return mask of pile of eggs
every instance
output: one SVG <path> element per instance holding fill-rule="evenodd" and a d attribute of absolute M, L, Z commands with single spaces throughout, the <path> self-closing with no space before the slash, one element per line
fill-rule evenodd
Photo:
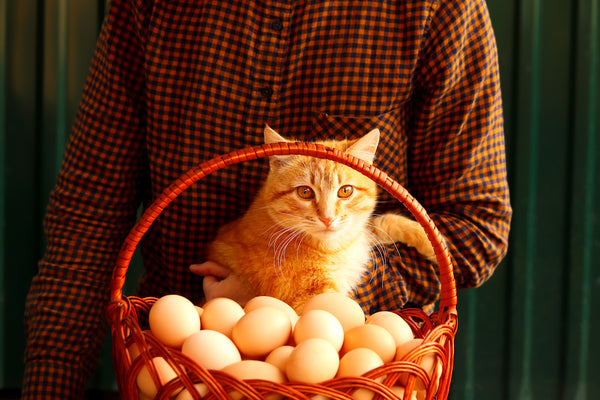
<path fill-rule="evenodd" d="M 243 308 L 235 301 L 225 298 L 215 298 L 200 308 L 183 296 L 169 295 L 159 298 L 151 307 L 148 318 L 151 334 L 164 345 L 178 350 L 208 370 L 220 370 L 240 379 L 261 379 L 281 383 L 288 381 L 318 383 L 336 377 L 361 375 L 388 362 L 401 359 L 424 340 L 415 337 L 409 325 L 396 313 L 385 311 L 374 313 L 367 318 L 358 303 L 346 296 L 334 293 L 324 293 L 309 299 L 299 316 L 287 303 L 272 297 L 261 296 L 251 299 Z M 145 365 L 136 378 L 141 400 L 156 397 L 157 389 Z M 176 377 L 176 373 L 162 357 L 154 357 L 152 361 L 162 385 Z M 439 364 L 433 356 L 426 356 L 420 364 L 432 376 Z M 372 398 L 373 392 L 361 388 L 352 395 L 356 398 Z M 191 395 L 186 388 L 175 396 L 176 400 L 192 399 Z M 132 360 L 139 355 L 138 345 L 134 344 L 128 349 Z M 194 386 L 202 397 L 209 391 L 203 383 Z M 403 396 L 404 388 L 399 385 L 391 388 L 399 397 Z M 241 398 L 240 393 L 229 393 L 232 398 Z M 401 377 L 398 382 L 405 385 Z"/>

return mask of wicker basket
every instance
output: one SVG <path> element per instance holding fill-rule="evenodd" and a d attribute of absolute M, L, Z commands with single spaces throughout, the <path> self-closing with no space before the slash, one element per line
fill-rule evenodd
<path fill-rule="evenodd" d="M 207 161 L 185 173 L 165 190 L 144 213 L 125 240 L 114 268 L 111 283 L 111 302 L 106 312 L 111 326 L 113 362 L 120 393 L 123 399 L 140 399 L 136 383 L 137 374 L 146 366 L 158 390 L 156 398 L 164 399 L 173 398 L 186 387 L 195 398 L 201 398 L 194 388 L 195 383 L 205 383 L 209 393 L 204 398 L 228 399 L 233 389 L 249 399 L 263 399 L 274 394 L 279 394 L 278 398 L 309 399 L 317 395 L 332 399 L 351 399 L 356 390 L 365 389 L 373 391 L 376 399 L 399 399 L 396 388 L 400 381 L 404 384 L 404 399 L 430 400 L 435 399 L 442 400 L 448 397 L 454 358 L 454 339 L 457 326 L 456 289 L 450 256 L 441 235 L 420 204 L 400 185 L 379 169 L 343 152 L 316 144 L 298 143 L 278 143 L 245 148 Z M 240 380 L 219 371 L 209 371 L 195 363 L 179 351 L 164 346 L 140 327 L 140 321 L 146 321 L 151 304 L 157 300 L 153 297 L 141 298 L 121 294 L 126 274 L 135 249 L 148 228 L 170 202 L 194 183 L 215 171 L 233 164 L 264 157 L 290 154 L 299 154 L 332 160 L 346 165 L 364 174 L 390 193 L 408 209 L 425 230 L 434 248 L 437 258 L 442 288 L 438 311 L 429 316 L 417 308 L 397 311 L 412 327 L 416 337 L 424 338 L 424 342 L 399 361 L 390 362 L 359 377 L 336 378 L 317 384 L 290 382 L 279 384 L 262 380 Z M 157 356 L 165 359 L 176 372 L 177 377 L 162 385 L 151 360 Z M 420 364 L 425 356 L 434 357 L 437 365 L 431 377 Z M 136 343 L 141 355 L 132 360 L 127 348 Z"/>

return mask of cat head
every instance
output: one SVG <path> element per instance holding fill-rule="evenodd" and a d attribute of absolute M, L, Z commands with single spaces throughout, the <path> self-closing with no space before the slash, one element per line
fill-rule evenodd
<path fill-rule="evenodd" d="M 365 227 L 376 205 L 377 185 L 370 179 L 351 168 L 336 162 L 302 155 L 271 156 L 269 173 L 263 192 L 267 199 L 266 204 L 272 217 L 280 226 L 305 233 L 309 237 L 319 241 L 338 241 Z M 380 135 L 379 130 L 375 129 L 357 140 L 333 140 L 318 142 L 326 146 L 344 151 L 370 164 L 374 158 Z M 265 132 L 265 143 L 289 142 L 267 125 Z"/>

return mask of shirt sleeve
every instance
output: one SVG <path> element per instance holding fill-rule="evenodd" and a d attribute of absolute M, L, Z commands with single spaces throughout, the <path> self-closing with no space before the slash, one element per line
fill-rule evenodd
<path fill-rule="evenodd" d="M 47 249 L 31 285 L 26 304 L 26 339 L 25 372 L 22 399 L 82 398 L 86 380 L 94 369 L 107 329 L 105 313 L 108 297 L 108 286 L 115 257 L 125 236 L 134 222 L 144 180 L 145 148 L 142 124 L 139 119 L 143 109 L 142 57 L 143 7 L 125 0 L 112 0 L 101 31 L 89 74 L 55 188 L 51 194 L 44 225 L 47 242 Z"/>
<path fill-rule="evenodd" d="M 414 91 L 408 111 L 409 119 L 408 190 L 424 207 L 446 239 L 454 262 L 454 275 L 458 288 L 477 287 L 488 279 L 506 253 L 509 228 L 512 213 L 507 182 L 501 93 L 495 40 L 487 8 L 483 0 L 441 0 L 437 5 L 421 48 L 420 62 L 414 76 Z M 440 284 L 436 265 L 425 261 L 412 249 L 397 246 L 375 254 L 373 264 L 355 295 L 367 310 L 386 309 L 398 309 L 408 302 L 421 306 L 435 302 L 439 298 Z"/>

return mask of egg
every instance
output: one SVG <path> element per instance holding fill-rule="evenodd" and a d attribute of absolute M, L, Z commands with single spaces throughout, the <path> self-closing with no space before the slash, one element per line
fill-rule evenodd
<path fill-rule="evenodd" d="M 139 357 L 141 353 L 140 349 L 137 344 L 134 340 L 127 348 L 131 363 L 132 362 L 133 363 L 137 357 Z M 151 334 L 150 330 L 143 330 L 142 333 L 147 336 L 147 335 L 151 335 Z M 147 345 L 146 351 L 147 351 L 151 348 L 148 341 L 146 341 L 146 347 Z"/>
<path fill-rule="evenodd" d="M 396 347 L 394 339 L 390 333 L 384 328 L 380 326 L 372 324 L 365 324 L 351 329 L 345 333 L 344 342 L 342 348 L 342 353 L 344 354 L 356 348 L 364 347 L 373 350 L 380 356 L 384 363 L 392 361 L 395 355 Z"/>
<path fill-rule="evenodd" d="M 352 299 L 340 293 L 321 293 L 310 298 L 306 303 L 302 311 L 302 315 L 313 309 L 318 309 L 327 311 L 334 315 L 340 322 L 345 332 L 357 326 L 363 325 L 365 322 L 365 315 L 359 304 Z"/>
<path fill-rule="evenodd" d="M 360 347 L 347 352 L 340 360 L 340 367 L 336 376 L 340 377 L 347 376 L 361 376 L 374 369 L 383 365 L 383 361 L 379 355 L 372 350 L 364 347 Z M 352 398 L 356 400 L 370 400 L 375 396 L 375 392 L 364 388 L 360 388 L 352 393 Z M 377 378 L 377 382 L 383 382 L 384 377 Z"/>
<path fill-rule="evenodd" d="M 424 338 L 415 338 L 413 339 L 405 342 L 398 346 L 396 351 L 395 360 L 396 361 L 400 361 L 411 351 L 420 345 L 424 342 Z"/>
<path fill-rule="evenodd" d="M 173 294 L 164 296 L 160 298 L 151 306 L 148 317 L 151 333 L 164 345 L 179 349 L 187 337 L 200 330 L 201 326 L 200 318 L 197 310 L 194 304 L 189 300 L 182 296 Z"/>
<path fill-rule="evenodd" d="M 127 348 L 131 364 L 132 362 L 132 365 L 135 360 L 141 353 L 138 345 L 134 342 Z"/>
<path fill-rule="evenodd" d="M 150 397 L 144 394 L 143 392 L 139 391 L 138 392 L 139 396 L 139 400 L 154 400 L 154 397 Z"/>
<path fill-rule="evenodd" d="M 232 330 L 232 339 L 241 352 L 246 356 L 251 358 L 265 356 L 276 348 L 285 345 L 288 341 L 291 335 L 291 323 L 287 314 L 283 311 L 277 308 L 271 307 L 262 307 L 247 312 L 236 324 Z"/>
<path fill-rule="evenodd" d="M 231 338 L 231 334 L 233 327 L 245 313 L 242 307 L 235 301 L 229 298 L 219 297 L 211 300 L 205 303 L 201 317 L 201 322 L 202 328 L 220 332 Z"/>
<path fill-rule="evenodd" d="M 342 356 L 336 377 L 345 377 L 360 376 L 384 364 L 381 358 L 377 353 L 370 349 L 366 348 L 355 348 Z M 356 400 L 369 400 L 373 398 L 376 392 L 362 388 L 360 388 L 352 393 L 352 397 Z M 383 376 L 377 379 L 378 382 L 382 382 L 384 378 Z"/>
<path fill-rule="evenodd" d="M 409 324 L 399 315 L 390 311 L 380 311 L 373 314 L 366 319 L 366 324 L 373 324 L 378 325 L 386 329 L 393 336 L 396 346 L 397 346 L 409 340 L 414 339 L 414 334 Z"/>
<path fill-rule="evenodd" d="M 267 362 L 256 360 L 244 360 L 225 367 L 222 371 L 227 373 L 241 380 L 252 379 L 261 379 L 277 383 L 281 383 L 285 382 L 286 378 L 283 372 L 277 367 Z M 229 394 L 231 398 L 235 400 L 244 397 L 238 392 L 230 392 Z M 284 396 L 277 394 L 266 396 L 267 400 L 274 400 L 282 398 Z"/>
<path fill-rule="evenodd" d="M 202 383 L 198 383 L 194 385 L 194 389 L 202 399 L 205 395 L 206 396 L 209 392 L 207 385 Z M 175 400 L 193 400 L 194 398 L 193 396 L 188 389 L 183 389 L 175 398 Z"/>
<path fill-rule="evenodd" d="M 294 347 L 289 345 L 285 345 L 275 349 L 268 354 L 265 360 L 268 363 L 274 365 L 284 371 L 288 360 L 290 355 L 294 348 Z"/>
<path fill-rule="evenodd" d="M 418 400 L 417 397 L 417 391 L 413 390 L 412 394 L 410 398 L 411 399 L 405 399 L 405 387 L 397 385 L 390 388 L 393 393 L 401 399 L 410 400 Z M 423 399 L 424 397 L 424 393 L 422 392 L 420 393 L 423 395 Z"/>
<path fill-rule="evenodd" d="M 293 338 L 295 343 L 298 344 L 310 338 L 320 337 L 330 342 L 338 352 L 341 348 L 344 340 L 344 331 L 342 326 L 338 319 L 333 314 L 324 310 L 315 309 L 305 312 L 298 320 L 293 331 Z"/>
<path fill-rule="evenodd" d="M 283 301 L 274 297 L 268 296 L 256 296 L 247 302 L 244 308 L 245 312 L 251 311 L 257 308 L 266 307 L 271 307 L 278 308 L 285 312 L 289 316 L 292 327 L 293 327 L 298 319 L 298 315 L 294 309 L 289 305 Z"/>
<path fill-rule="evenodd" d="M 373 350 L 366 348 L 357 348 L 348 352 L 341 357 L 337 376 L 341 377 L 346 376 L 362 376 L 363 374 L 383 365 L 384 363 L 380 356 Z"/>
<path fill-rule="evenodd" d="M 434 378 L 434 372 L 436 373 L 437 379 L 435 386 L 436 391 L 439 385 L 439 381 L 441 377 L 442 369 L 441 363 L 433 353 L 429 353 L 422 358 L 419 364 L 426 372 L 431 380 Z M 408 360 L 407 355 L 425 342 L 423 338 L 416 338 L 399 345 L 396 351 L 395 361 L 403 361 Z M 408 379 L 408 374 L 401 374 L 397 381 L 405 387 Z M 422 391 L 423 390 L 427 390 L 422 380 L 418 379 L 416 381 L 415 389 Z"/>
<path fill-rule="evenodd" d="M 230 364 L 241 361 L 241 356 L 239 351 L 233 342 L 226 336 L 220 332 L 209 330 L 202 330 L 193 334 L 184 341 L 181 349 L 182 353 L 189 357 L 201 366 L 207 369 L 219 370 Z"/>
<path fill-rule="evenodd" d="M 158 392 L 158 388 L 152 378 L 148 365 L 144 365 L 136 378 L 136 382 L 140 391 L 140 393 L 149 398 L 154 398 Z M 154 357 L 150 361 L 154 367 L 160 383 L 162 385 L 177 377 L 177 375 L 175 371 L 163 357 Z"/>
<path fill-rule="evenodd" d="M 339 354 L 330 342 L 321 338 L 312 338 L 304 341 L 296 346 L 289 356 L 286 367 L 286 375 L 290 381 L 294 381 L 308 383 L 318 383 L 335 377 L 339 366 Z"/>

